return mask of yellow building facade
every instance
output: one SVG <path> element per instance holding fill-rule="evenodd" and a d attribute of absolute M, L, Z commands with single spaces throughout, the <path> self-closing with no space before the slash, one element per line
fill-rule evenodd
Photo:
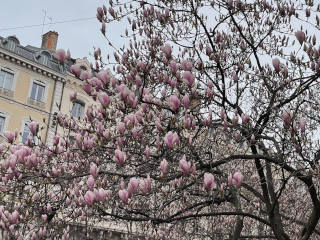
<path fill-rule="evenodd" d="M 3 133 L 6 131 L 16 131 L 20 133 L 16 141 L 26 142 L 28 138 L 31 134 L 28 128 L 29 121 L 36 121 L 43 129 L 41 132 L 41 141 L 46 142 L 49 136 L 48 124 L 52 121 L 53 113 L 57 110 L 53 102 L 61 102 L 62 94 L 62 90 L 65 83 L 65 78 L 66 74 L 64 69 L 56 62 L 53 56 L 53 52 L 49 50 L 30 46 L 21 46 L 19 41 L 15 36 L 4 38 L 0 38 L 0 133 L 3 141 Z"/>
<path fill-rule="evenodd" d="M 58 38 L 58 33 L 51 31 L 43 35 L 41 48 L 30 46 L 22 46 L 19 41 L 15 36 L 11 36 L 4 38 L 0 36 L 0 142 L 5 140 L 4 135 L 4 131 L 18 132 L 17 142 L 25 142 L 32 137 L 28 125 L 32 120 L 38 123 L 42 129 L 38 138 L 31 141 L 41 141 L 51 146 L 53 136 L 62 133 L 56 123 L 56 117 L 57 113 L 68 114 L 76 118 L 83 118 L 87 108 L 90 104 L 97 103 L 83 91 L 81 80 L 73 75 L 69 70 L 71 65 L 76 64 L 91 75 L 92 74 L 90 64 L 86 58 L 80 59 L 70 59 L 66 64 L 62 65 L 55 59 L 54 54 L 56 49 Z M 69 96 L 77 91 L 77 101 L 71 102 Z"/>

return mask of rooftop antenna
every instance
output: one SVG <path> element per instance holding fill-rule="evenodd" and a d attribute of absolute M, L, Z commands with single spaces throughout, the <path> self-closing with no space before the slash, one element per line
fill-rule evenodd
<path fill-rule="evenodd" d="M 54 18 L 48 17 L 47 17 L 50 21 L 49 28 L 49 30 L 52 25 L 53 19 Z"/>
<path fill-rule="evenodd" d="M 46 18 L 47 11 L 43 9 L 42 10 L 42 11 L 44 14 L 43 22 L 42 27 L 42 32 L 41 37 L 43 34 L 43 32 Z"/>
<path fill-rule="evenodd" d="M 46 23 L 46 19 L 49 19 L 49 21 L 50 19 L 49 28 L 51 24 L 52 26 L 52 23 L 53 19 L 51 17 L 47 16 L 47 11 L 44 9 L 42 9 L 42 11 L 44 14 L 42 26 L 42 32 L 41 37 L 43 35 L 44 27 L 44 26 L 49 24 Z"/>

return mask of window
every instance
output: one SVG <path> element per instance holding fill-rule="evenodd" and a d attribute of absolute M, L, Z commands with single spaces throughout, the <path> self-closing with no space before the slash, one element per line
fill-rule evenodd
<path fill-rule="evenodd" d="M 5 88 L 3 89 L 11 90 L 12 88 L 14 74 L 10 72 L 3 69 L 1 69 L 0 74 L 0 88 Z"/>
<path fill-rule="evenodd" d="M 83 65 L 81 65 L 80 68 L 81 70 L 86 71 L 87 71 L 87 68 Z"/>
<path fill-rule="evenodd" d="M 45 88 L 46 87 L 36 82 L 34 82 L 33 81 L 32 86 L 30 97 L 32 99 L 40 102 L 44 102 L 43 101 L 44 94 Z"/>
<path fill-rule="evenodd" d="M 75 118 L 81 118 L 84 111 L 84 108 L 85 104 L 83 102 L 77 101 L 73 103 L 72 112 L 71 110 L 71 115 Z"/>
<path fill-rule="evenodd" d="M 32 139 L 30 140 L 34 143 L 36 143 L 37 137 L 32 135 L 32 134 L 29 128 L 30 121 L 25 121 L 23 125 L 22 137 L 21 141 L 23 142 L 21 143 L 26 143 L 28 139 Z"/>
<path fill-rule="evenodd" d="M 32 135 L 27 122 L 25 123 L 24 124 L 22 135 L 22 142 L 25 143 L 26 143 L 28 138 L 30 137 L 31 139 Z"/>
<path fill-rule="evenodd" d="M 4 116 L 0 116 L 0 134 L 2 134 L 4 130 L 5 121 L 5 117 Z"/>

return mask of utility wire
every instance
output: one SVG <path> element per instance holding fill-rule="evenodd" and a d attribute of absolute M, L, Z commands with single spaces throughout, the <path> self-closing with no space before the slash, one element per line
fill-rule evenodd
<path fill-rule="evenodd" d="M 0 31 L 5 31 L 9 30 L 22 29 L 27 28 L 38 27 L 42 26 L 58 24 L 74 22 L 85 21 L 89 20 L 96 19 L 96 17 L 91 17 L 89 18 L 81 18 L 69 20 L 53 22 L 51 23 L 38 24 L 30 25 L 15 27 L 4 28 L 0 28 Z"/>

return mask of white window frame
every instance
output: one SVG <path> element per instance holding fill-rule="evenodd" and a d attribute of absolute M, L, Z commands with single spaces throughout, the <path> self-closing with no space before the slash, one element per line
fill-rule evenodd
<path fill-rule="evenodd" d="M 0 65 L 0 71 L 2 71 L 2 70 L 7 72 L 13 74 L 13 78 L 12 82 L 11 89 L 7 89 L 14 92 L 16 87 L 17 78 L 18 76 L 18 72 L 17 70 L 13 70 L 11 67 L 7 66 Z M 1 89 L 3 87 L 1 86 L 0 86 Z"/>
<path fill-rule="evenodd" d="M 73 117 L 78 119 L 79 118 L 72 115 L 73 110 L 72 112 L 74 106 L 76 103 L 83 106 L 83 110 L 81 115 L 80 118 L 81 119 L 82 119 L 85 113 L 85 106 L 86 106 L 84 101 L 80 100 L 75 100 L 77 101 L 72 102 L 72 105 L 70 113 L 72 117 Z"/>
<path fill-rule="evenodd" d="M 2 117 L 6 120 L 4 120 L 4 125 L 2 131 L 0 128 L 0 136 L 3 135 L 4 132 L 7 131 L 8 127 L 9 121 L 10 116 L 7 112 L 0 110 L 0 117 Z"/>
<path fill-rule="evenodd" d="M 46 103 L 47 101 L 48 96 L 49 84 L 46 80 L 40 79 L 31 79 L 29 89 L 28 98 L 32 99 L 31 98 L 32 87 L 34 83 L 40 85 L 44 86 L 44 90 L 43 99 L 42 98 L 41 102 Z M 37 101 L 36 99 L 35 101 Z"/>
<path fill-rule="evenodd" d="M 18 80 L 19 70 L 18 71 L 15 67 L 11 67 L 11 64 L 10 66 L 6 64 L 7 65 L 0 65 L 0 70 L 2 70 L 12 73 L 14 75 L 12 85 L 10 91 L 14 92 L 16 88 L 16 85 Z"/>
<path fill-rule="evenodd" d="M 23 142 L 23 138 L 24 128 L 27 123 L 28 127 L 31 122 L 29 118 L 27 120 L 26 118 L 22 120 L 21 129 L 20 134 L 21 132 L 20 138 L 19 136 L 19 140 L 22 144 Z M 36 137 L 34 138 L 34 142 L 37 146 L 38 144 L 38 139 L 39 141 L 38 137 Z M 30 134 L 31 132 L 29 128 Z"/>

